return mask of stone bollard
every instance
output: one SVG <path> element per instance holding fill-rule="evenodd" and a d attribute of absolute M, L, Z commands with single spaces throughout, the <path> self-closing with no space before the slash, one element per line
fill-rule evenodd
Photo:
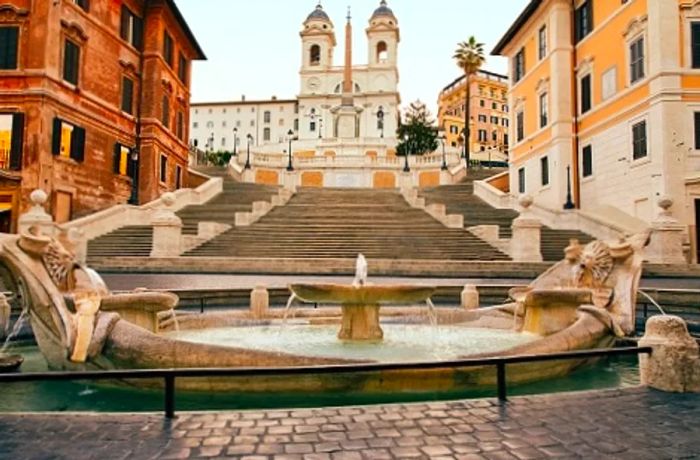
<path fill-rule="evenodd" d="M 268 316 L 269 308 L 269 294 L 267 290 L 264 286 L 259 285 L 254 288 L 251 292 L 250 299 L 250 306 L 251 314 L 253 318 L 260 319 L 264 318 Z"/>
<path fill-rule="evenodd" d="M 700 357 L 698 344 L 689 334 L 685 321 L 677 316 L 654 316 L 647 321 L 645 336 L 638 342 L 641 347 L 650 346 L 653 350 L 651 355 L 640 355 L 640 367 L 641 383 L 655 389 L 671 392 L 700 392 Z"/>
<path fill-rule="evenodd" d="M 529 209 L 533 202 L 532 196 L 527 195 L 520 196 L 519 203 L 523 209 L 519 217 L 515 219 L 512 224 L 512 237 L 510 243 L 510 256 L 517 262 L 542 262 L 541 248 L 541 229 L 542 225 L 538 219 L 533 215 Z"/>
<path fill-rule="evenodd" d="M 656 217 L 652 223 L 652 232 L 649 244 L 645 250 L 646 259 L 651 263 L 668 264 L 686 264 L 687 262 L 683 252 L 683 244 L 685 237 L 685 227 L 672 217 L 670 209 L 673 204 L 673 200 L 669 197 L 661 197 L 658 201 L 658 205 L 660 210 Z"/>
<path fill-rule="evenodd" d="M 461 308 L 468 310 L 474 310 L 479 308 L 479 293 L 475 285 L 465 285 L 461 293 Z"/>
<path fill-rule="evenodd" d="M 18 223 L 18 233 L 26 235 L 31 227 L 38 229 L 43 236 L 54 236 L 54 225 L 52 216 L 45 211 L 44 206 L 48 199 L 47 195 L 42 189 L 37 189 L 30 193 L 30 202 L 33 204 L 29 211 L 19 216 Z"/>
<path fill-rule="evenodd" d="M 168 192 L 163 194 L 161 198 L 164 206 L 156 211 L 151 221 L 153 228 L 153 244 L 151 253 L 151 257 L 176 257 L 180 255 L 182 251 L 182 222 L 180 218 L 176 216 L 171 207 L 177 199 L 173 193 Z"/>

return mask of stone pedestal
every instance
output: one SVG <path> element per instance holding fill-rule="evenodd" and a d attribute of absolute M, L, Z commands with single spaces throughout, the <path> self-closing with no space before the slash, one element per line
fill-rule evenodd
<path fill-rule="evenodd" d="M 164 207 L 156 211 L 152 219 L 151 224 L 153 227 L 153 244 L 151 253 L 151 257 L 178 257 L 182 251 L 182 222 L 180 218 L 175 215 L 171 208 L 175 201 L 175 196 L 171 193 L 165 193 L 162 197 Z"/>
<path fill-rule="evenodd" d="M 648 320 L 644 337 L 640 340 L 639 345 L 653 347 L 652 355 L 640 355 L 640 365 L 641 383 L 662 391 L 675 392 L 700 392 L 700 358 L 699 347 L 696 341 L 689 335 L 686 324 L 681 318 L 674 316 L 655 316 Z"/>
<path fill-rule="evenodd" d="M 475 285 L 465 285 L 461 293 L 461 308 L 468 310 L 473 310 L 478 309 L 480 304 L 479 295 L 478 291 Z"/>
<path fill-rule="evenodd" d="M 269 294 L 266 288 L 262 286 L 257 286 L 251 291 L 250 300 L 250 306 L 251 314 L 253 318 L 260 319 L 264 318 L 268 316 L 269 308 Z"/>
<path fill-rule="evenodd" d="M 38 229 L 41 234 L 47 236 L 54 236 L 54 224 L 51 216 L 45 211 L 44 206 L 48 198 L 47 194 L 42 189 L 35 189 L 30 195 L 30 202 L 33 204 L 29 211 L 19 216 L 18 221 L 18 233 L 23 234 L 27 233 L 31 227 Z"/>
<path fill-rule="evenodd" d="M 342 323 L 338 338 L 342 340 L 364 341 L 383 340 L 383 332 L 379 323 L 379 304 L 364 305 L 348 304 L 342 305 Z"/>
<path fill-rule="evenodd" d="M 512 237 L 510 243 L 510 256 L 517 262 L 542 262 L 541 245 L 541 231 L 542 223 L 528 210 L 533 202 L 531 197 L 527 196 L 520 197 L 519 202 L 523 209 L 520 216 L 513 221 L 512 226 Z"/>
<path fill-rule="evenodd" d="M 669 264 L 686 264 L 687 262 L 683 252 L 683 245 L 685 238 L 685 227 L 672 217 L 670 209 L 674 201 L 667 197 L 661 197 L 658 202 L 659 209 L 661 209 L 652 224 L 652 231 L 649 245 L 646 247 L 645 254 L 646 258 L 650 263 Z"/>

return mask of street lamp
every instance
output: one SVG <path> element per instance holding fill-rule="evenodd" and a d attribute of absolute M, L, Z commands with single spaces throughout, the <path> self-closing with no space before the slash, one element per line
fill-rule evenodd
<path fill-rule="evenodd" d="M 380 137 L 384 139 L 384 120 L 385 114 L 383 110 L 383 107 L 380 106 L 378 112 L 377 111 L 378 126 L 380 130 Z"/>
<path fill-rule="evenodd" d="M 318 138 L 321 139 L 322 139 L 323 124 L 323 120 L 319 115 L 318 120 Z"/>
<path fill-rule="evenodd" d="M 405 162 L 403 172 L 411 172 L 409 164 L 408 157 L 410 153 L 409 142 L 409 137 L 408 133 L 405 133 L 403 138 L 405 147 L 404 152 Z"/>
<path fill-rule="evenodd" d="M 129 201 L 133 206 L 138 204 L 138 169 L 139 152 L 136 148 L 131 151 L 130 157 L 132 164 L 132 182 L 131 195 Z"/>
<path fill-rule="evenodd" d="M 446 140 L 446 135 L 444 131 L 441 131 L 439 136 L 442 146 L 442 163 L 441 170 L 447 170 L 448 168 L 446 160 L 445 144 Z"/>
<path fill-rule="evenodd" d="M 563 204 L 563 209 L 567 210 L 571 210 L 575 208 L 575 204 L 573 203 L 571 191 L 571 178 L 570 174 L 571 166 L 567 166 L 567 192 L 566 201 L 564 205 Z"/>
<path fill-rule="evenodd" d="M 237 156 L 237 142 L 238 140 L 237 135 L 238 129 L 236 128 L 233 129 L 234 137 L 234 143 L 233 152 L 233 156 Z"/>
<path fill-rule="evenodd" d="M 247 139 L 247 151 L 246 162 L 244 166 L 244 169 L 251 169 L 250 158 L 250 145 L 252 140 L 252 136 L 249 132 L 246 137 Z"/>
<path fill-rule="evenodd" d="M 288 134 L 289 149 L 288 150 L 288 162 L 287 171 L 294 171 L 294 168 L 292 162 L 292 143 L 294 132 L 294 131 L 290 129 L 287 134 Z"/>

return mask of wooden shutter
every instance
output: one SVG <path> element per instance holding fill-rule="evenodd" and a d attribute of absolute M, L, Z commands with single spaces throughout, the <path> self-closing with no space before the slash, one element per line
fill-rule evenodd
<path fill-rule="evenodd" d="M 581 79 L 581 112 L 584 113 L 590 110 L 591 106 L 591 79 L 590 75 L 587 75 Z"/>
<path fill-rule="evenodd" d="M 18 43 L 19 27 L 8 26 L 6 27 L 0 27 L 0 69 L 8 70 L 17 68 L 17 57 Z"/>
<path fill-rule="evenodd" d="M 120 37 L 125 40 L 129 40 L 129 26 L 131 13 L 128 8 L 124 5 L 121 6 L 120 29 Z"/>
<path fill-rule="evenodd" d="M 62 120 L 56 117 L 53 121 L 52 144 L 52 155 L 60 155 L 61 144 L 62 126 Z"/>
<path fill-rule="evenodd" d="M 691 36 L 692 58 L 692 68 L 700 68 L 700 22 L 693 22 L 691 25 Z"/>
<path fill-rule="evenodd" d="M 120 175 L 121 152 L 121 144 L 117 142 L 114 147 L 113 156 L 113 170 L 114 174 Z"/>
<path fill-rule="evenodd" d="M 77 85 L 79 78 L 79 68 L 80 50 L 79 46 L 69 40 L 65 40 L 64 51 L 64 64 L 63 75 L 65 80 L 72 84 Z"/>
<path fill-rule="evenodd" d="M 71 148 L 70 157 L 78 162 L 84 162 L 85 138 L 86 134 L 85 129 L 75 126 L 74 125 L 73 134 L 71 140 Z"/>
<path fill-rule="evenodd" d="M 135 177 L 134 176 L 136 166 L 136 162 L 132 160 L 131 155 L 129 155 L 127 159 L 127 176 L 131 178 Z"/>
<path fill-rule="evenodd" d="M 133 114 L 133 91 L 134 83 L 131 79 L 127 77 L 123 77 L 122 88 L 122 111 L 127 112 L 125 113 Z"/>
<path fill-rule="evenodd" d="M 10 169 L 15 170 L 22 170 L 22 154 L 23 150 L 24 128 L 25 117 L 23 113 L 14 113 L 12 121 L 11 148 L 10 153 Z"/>
<path fill-rule="evenodd" d="M 142 51 L 143 47 L 144 24 L 143 19 L 137 16 L 133 16 L 133 37 L 132 42 L 133 46 Z"/>

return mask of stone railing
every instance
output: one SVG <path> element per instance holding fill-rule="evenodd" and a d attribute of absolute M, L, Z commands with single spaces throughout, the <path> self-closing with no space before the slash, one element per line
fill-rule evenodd
<path fill-rule="evenodd" d="M 284 205 L 291 199 L 295 192 L 286 188 L 281 188 L 276 195 L 273 195 L 269 201 L 257 201 L 253 203 L 251 212 L 237 212 L 235 215 L 235 226 L 250 226 L 272 210 L 275 207 Z"/>
<path fill-rule="evenodd" d="M 464 227 L 464 217 L 460 214 L 447 214 L 445 204 L 434 204 L 426 205 L 425 198 L 418 197 L 418 192 L 417 188 L 407 188 L 401 189 L 401 193 L 407 203 L 414 208 L 423 210 L 436 220 L 443 224 L 446 228 L 461 229 Z"/>
<path fill-rule="evenodd" d="M 358 167 L 374 169 L 384 169 L 399 170 L 404 167 L 405 161 L 403 157 L 373 157 L 365 155 L 328 155 L 330 156 L 298 157 L 293 159 L 294 168 L 306 169 L 323 168 L 337 168 Z M 278 169 L 287 167 L 289 161 L 287 154 L 259 153 L 250 153 L 250 164 L 254 167 L 273 168 Z M 441 153 L 433 153 L 428 155 L 409 157 L 409 167 L 417 169 L 428 169 L 438 168 L 442 165 L 443 157 Z M 445 155 L 447 164 L 453 167 L 459 167 L 460 158 L 458 154 L 450 153 Z M 245 163 L 246 155 L 239 155 L 239 157 L 231 162 L 230 168 L 240 169 L 239 174 L 243 173 L 241 165 Z"/>

